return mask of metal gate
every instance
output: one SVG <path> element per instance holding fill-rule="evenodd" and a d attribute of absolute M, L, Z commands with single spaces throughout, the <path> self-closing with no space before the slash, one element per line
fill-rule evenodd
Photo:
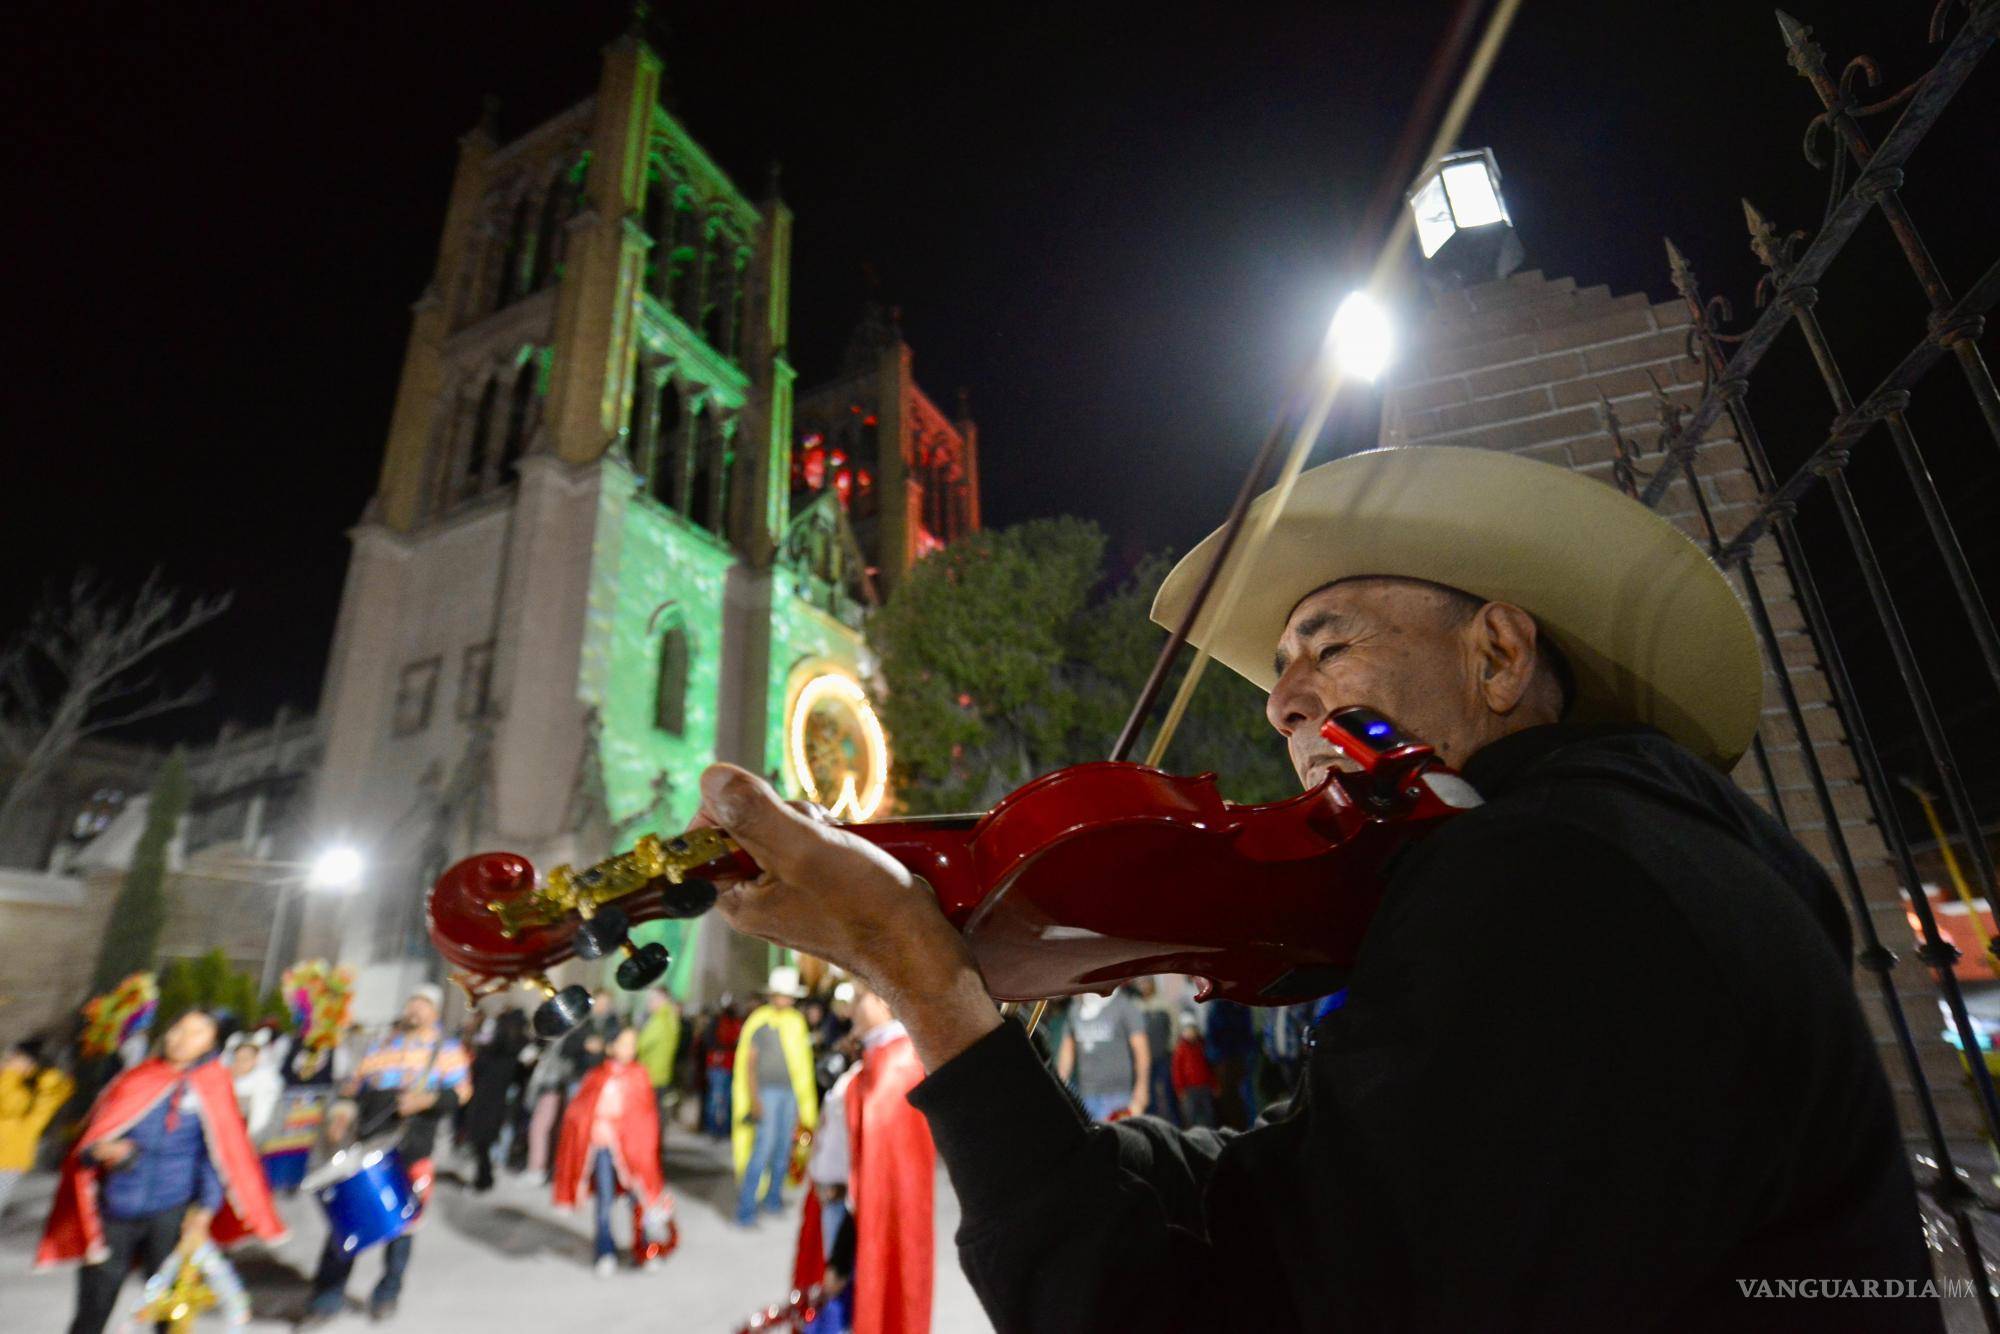
<path fill-rule="evenodd" d="M 2000 476 L 2000 393 L 1977 345 L 1987 313 L 2000 297 L 2000 259 L 1957 294 L 1934 261 L 1899 193 L 1906 164 L 2000 34 L 2000 0 L 1940 0 L 1930 20 L 1935 43 L 1957 22 L 1933 68 L 1900 92 L 1870 103 L 1879 73 L 1873 60 L 1859 56 L 1833 75 L 1809 28 L 1780 13 L 1790 66 L 1811 86 L 1824 108 L 1807 129 L 1806 155 L 1829 176 L 1828 206 L 1815 235 L 1786 234 L 1745 202 L 1752 247 L 1767 272 L 1759 287 L 1762 313 L 1740 334 L 1722 331 L 1730 309 L 1721 299 L 1705 299 L 1689 262 L 1668 242 L 1673 282 L 1693 315 L 1690 352 L 1703 366 L 1703 388 L 1696 406 L 1681 412 L 1663 397 L 1663 453 L 1643 460 L 1619 439 L 1618 480 L 1648 505 L 1658 505 L 1678 478 L 1692 491 L 1714 560 L 1737 578 L 1776 676 L 1780 698 L 1862 939 L 1858 963 L 1873 974 L 1917 1098 L 1934 1170 L 1922 1185 L 1947 1216 L 1969 1266 L 1985 1327 L 2000 1333 L 1990 1266 L 1974 1224 L 1985 1209 L 1958 1169 L 1891 973 L 1896 958 L 1881 938 L 1752 562 L 1758 540 L 1773 536 L 1792 578 L 1807 632 L 1816 643 L 1876 821 L 1922 933 L 1917 955 L 1931 969 L 1961 1041 L 1988 1136 L 2000 1144 L 2000 1099 L 1986 1070 L 1953 966 L 1959 952 L 1940 932 L 1893 796 L 1890 779 L 1797 529 L 1799 503 L 1822 492 L 1837 516 L 1870 609 L 1917 724 L 1931 777 L 1969 848 L 1984 893 L 2000 895 L 1981 820 L 1847 474 L 1856 451 L 1893 448 L 1912 491 L 1933 555 L 1969 628 L 1987 682 L 2000 694 L 2000 638 L 1909 418 L 1912 394 L 1941 361 L 1955 361 L 1991 439 L 1965 442 Z M 1880 212 L 1930 310 L 1928 324 L 1881 383 L 1856 397 L 1816 311 L 1819 283 L 1868 216 Z M 1793 329 L 1807 346 L 1834 412 L 1818 444 L 1795 461 L 1775 460 L 1747 405 L 1750 377 L 1769 352 Z M 1696 452 L 1710 428 L 1726 418 L 1744 447 L 1758 494 L 1748 519 L 1736 532 L 1720 532 L 1696 478 Z M 1774 811 L 1784 818 L 1778 783 L 1761 735 L 1752 750 Z M 1864 119 L 1901 109 L 1880 143 L 1870 141 Z M 2000 191 L 1982 180 L 1975 204 L 1990 204 Z"/>

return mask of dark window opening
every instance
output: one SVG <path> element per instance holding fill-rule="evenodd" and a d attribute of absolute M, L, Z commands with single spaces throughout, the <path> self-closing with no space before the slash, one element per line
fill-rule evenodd
<path fill-rule="evenodd" d="M 511 304 L 524 294 L 522 281 L 532 256 L 525 252 L 532 240 L 528 232 L 531 202 L 524 196 L 515 206 L 509 228 L 507 244 L 503 255 L 497 306 L 503 308 Z"/>
<path fill-rule="evenodd" d="M 497 392 L 495 379 L 489 378 L 481 394 L 476 410 L 468 451 L 463 494 L 473 494 L 484 485 L 491 436 L 492 420 Z"/>
<path fill-rule="evenodd" d="M 468 646 L 464 651 L 455 709 L 457 717 L 465 721 L 487 716 L 489 710 L 494 650 L 493 640 Z"/>
<path fill-rule="evenodd" d="M 686 723 L 686 697 L 688 685 L 690 651 L 688 637 L 683 627 L 675 625 L 667 631 L 662 640 L 654 725 L 660 730 L 676 736 L 684 735 Z"/>
<path fill-rule="evenodd" d="M 507 480 L 506 475 L 524 452 L 530 403 L 535 388 L 536 368 L 532 357 L 518 368 L 509 404 L 507 427 L 501 459 L 502 481 Z"/>
<path fill-rule="evenodd" d="M 394 735 L 405 736 L 420 732 L 427 727 L 434 701 L 442 660 L 436 656 L 406 665 L 399 676 L 392 721 Z"/>
<path fill-rule="evenodd" d="M 528 290 L 539 290 L 553 278 L 556 265 L 558 241 L 563 215 L 563 189 L 558 179 L 550 183 L 544 195 L 538 222 L 532 260 L 532 275 Z"/>
<path fill-rule="evenodd" d="M 671 379 L 660 383 L 652 424 L 653 458 L 649 482 L 652 497 L 664 505 L 679 510 L 685 507 L 684 491 L 686 467 L 685 426 L 682 399 Z"/>

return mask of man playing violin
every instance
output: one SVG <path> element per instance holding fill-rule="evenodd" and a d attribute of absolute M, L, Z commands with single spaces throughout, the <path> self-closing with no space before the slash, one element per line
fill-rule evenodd
<path fill-rule="evenodd" d="M 766 871 L 723 892 L 718 906 L 737 929 L 832 960 L 867 979 L 902 1018 L 929 1077 L 913 1091 L 962 1200 L 961 1263 L 1000 1330 L 1515 1330 L 1942 1329 L 1937 1303 L 1920 1297 L 1782 1304 L 1752 1297 L 1759 1279 L 1928 1280 L 1931 1271 L 1889 1091 L 1849 980 L 1851 931 L 1830 883 L 1811 856 L 1727 777 L 1755 731 L 1763 674 L 1748 622 L 1722 575 L 1668 524 L 1596 480 L 1492 451 L 1426 448 L 1360 453 L 1303 474 L 1229 606 L 1203 612 L 1192 641 L 1267 690 L 1266 712 L 1309 790 L 1345 761 L 1319 728 L 1334 709 L 1369 705 L 1430 744 L 1485 798 L 1398 857 L 1343 993 L 1322 1006 L 1300 1088 L 1249 1132 L 1178 1131 L 1151 1116 L 1092 1126 L 989 999 L 972 953 L 920 879 L 870 845 L 780 801 L 763 779 L 724 765 L 703 775 L 703 821 L 726 827 Z M 1154 617 L 1176 624 L 1213 550 L 1213 536 L 1167 578 Z M 1227 905 L 1229 885 L 1197 887 Z"/>

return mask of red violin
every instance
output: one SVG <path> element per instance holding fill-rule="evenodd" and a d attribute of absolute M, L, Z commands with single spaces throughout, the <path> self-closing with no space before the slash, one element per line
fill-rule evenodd
<path fill-rule="evenodd" d="M 1369 709 L 1337 710 L 1321 731 L 1353 764 L 1297 798 L 1261 805 L 1236 806 L 1221 799 L 1212 774 L 1181 778 L 1138 764 L 1103 761 L 1061 769 L 1023 786 L 983 815 L 909 818 L 845 825 L 927 880 L 947 917 L 963 933 L 996 1000 L 1032 1000 L 1104 989 L 1139 976 L 1180 972 L 1202 980 L 1201 994 L 1261 1005 L 1292 1004 L 1337 990 L 1381 898 L 1387 864 L 1400 849 L 1480 798 L 1432 750 Z M 721 829 L 697 829 L 673 839 L 644 838 L 634 849 L 578 873 L 561 866 L 541 884 L 527 859 L 505 852 L 478 854 L 449 867 L 427 896 L 430 937 L 473 999 L 525 979 L 551 993 L 537 1026 L 558 1033 L 588 1010 L 581 987 L 555 992 L 540 975 L 565 959 L 625 951 L 618 981 L 631 989 L 652 984 L 670 962 L 662 945 L 631 945 L 625 934 L 638 921 L 698 916 L 715 901 L 714 882 L 754 876 L 758 868 Z"/>

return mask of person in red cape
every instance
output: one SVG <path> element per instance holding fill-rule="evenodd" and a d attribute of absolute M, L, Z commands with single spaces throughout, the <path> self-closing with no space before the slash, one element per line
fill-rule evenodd
<path fill-rule="evenodd" d="M 628 1026 L 613 1036 L 604 1061 L 583 1078 L 561 1125 L 552 1186 L 555 1205 L 573 1210 L 587 1189 L 596 1196 L 596 1266 L 601 1275 L 616 1269 L 616 1250 L 610 1215 L 620 1193 L 633 1200 L 633 1258 L 635 1266 L 651 1268 L 678 1243 L 671 1196 L 665 1186 L 659 1163 L 659 1122 L 652 1084 L 645 1068 L 636 1062 L 638 1031 Z"/>
<path fill-rule="evenodd" d="M 881 996 L 858 982 L 853 1007 L 853 1029 L 861 1048 L 860 1066 L 841 1082 L 847 1138 L 847 1200 L 849 1215 L 825 1265 L 835 1276 L 828 1289 L 844 1286 L 853 1334 L 919 1334 L 930 1329 L 935 1247 L 934 1198 L 935 1150 L 926 1120 L 908 1102 L 908 1094 L 926 1075 L 910 1039 Z M 820 1251 L 818 1198 L 809 1195 L 794 1282 L 816 1278 L 814 1261 Z M 846 1235 L 851 1228 L 851 1259 Z"/>
<path fill-rule="evenodd" d="M 54 1203 L 36 1255 L 37 1268 L 80 1262 L 77 1308 L 70 1334 L 98 1334 L 110 1316 L 122 1283 L 136 1260 L 144 1274 L 154 1273 L 176 1249 L 192 1250 L 209 1237 L 225 1245 L 250 1235 L 274 1243 L 286 1236 L 236 1101 L 230 1074 L 212 1059 L 218 1030 L 207 1013 L 190 1010 L 165 1031 L 160 1055 L 121 1074 L 96 1099 L 76 1144 L 63 1163 Z"/>

